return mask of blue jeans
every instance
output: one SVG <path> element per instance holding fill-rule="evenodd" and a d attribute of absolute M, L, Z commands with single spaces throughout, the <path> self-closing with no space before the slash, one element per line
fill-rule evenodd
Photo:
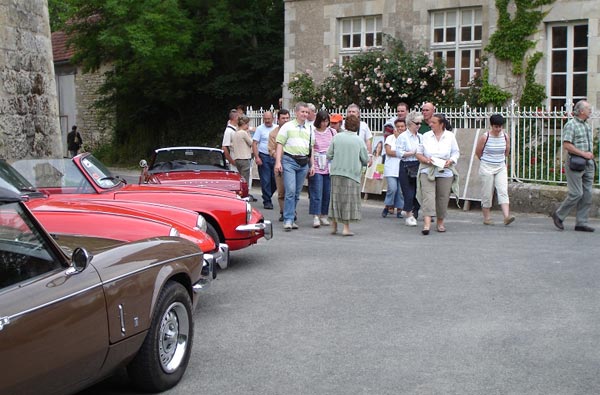
<path fill-rule="evenodd" d="M 258 166 L 258 170 L 260 179 L 263 203 L 263 205 L 272 204 L 271 198 L 274 193 L 276 189 L 276 184 L 274 172 L 275 160 L 269 154 L 259 153 L 259 156 L 262 162 L 262 165 Z"/>
<path fill-rule="evenodd" d="M 404 205 L 404 201 L 399 179 L 399 177 L 386 176 L 387 186 L 386 194 L 385 198 L 384 203 L 386 207 L 392 207 L 400 209 L 403 209 Z"/>
<path fill-rule="evenodd" d="M 330 201 L 331 187 L 330 178 L 329 174 L 321 174 L 315 173 L 313 177 L 309 177 L 308 185 L 310 198 L 309 207 L 309 214 L 314 215 L 327 215 Z"/>
<path fill-rule="evenodd" d="M 404 211 L 410 212 L 412 211 L 415 217 L 418 217 L 418 212 L 420 208 L 420 205 L 416 198 L 416 187 L 417 177 L 413 178 L 408 176 L 406 169 L 405 162 L 401 160 L 400 166 L 399 179 L 404 199 Z"/>
<path fill-rule="evenodd" d="M 308 164 L 301 166 L 292 158 L 284 154 L 282 158 L 283 175 L 284 187 L 285 191 L 284 210 L 283 215 L 284 219 L 284 223 L 292 223 L 294 220 L 296 210 L 296 206 L 300 196 L 304 181 L 308 172 Z"/>

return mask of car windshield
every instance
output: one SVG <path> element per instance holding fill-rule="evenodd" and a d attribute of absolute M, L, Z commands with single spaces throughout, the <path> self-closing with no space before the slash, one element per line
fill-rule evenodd
<path fill-rule="evenodd" d="M 113 176 L 111 172 L 104 166 L 105 165 L 92 155 L 89 155 L 81 159 L 82 168 L 89 176 L 95 183 L 98 187 L 105 189 L 109 189 L 119 185 L 119 184 L 123 182 L 120 178 Z"/>
<path fill-rule="evenodd" d="M 42 235 L 29 215 L 20 202 L 1 202 L 0 207 L 0 289 L 61 267 L 60 261 L 54 254 L 47 241 Z"/>
<path fill-rule="evenodd" d="M 20 160 L 13 163 L 13 167 L 32 184 L 39 189 L 56 189 L 54 192 L 67 193 L 77 193 L 90 194 L 95 193 L 95 190 L 72 160 L 67 158 L 55 159 L 30 159 Z"/>
<path fill-rule="evenodd" d="M 216 168 L 225 169 L 226 165 L 222 151 L 216 149 L 204 148 L 172 148 L 158 150 L 155 155 L 153 162 L 149 170 L 152 171 L 173 171 L 196 170 L 213 170 Z"/>
<path fill-rule="evenodd" d="M 0 186 L 6 189 L 13 190 L 21 194 L 25 194 L 31 197 L 36 197 L 43 196 L 29 181 L 4 160 L 0 160 Z"/>

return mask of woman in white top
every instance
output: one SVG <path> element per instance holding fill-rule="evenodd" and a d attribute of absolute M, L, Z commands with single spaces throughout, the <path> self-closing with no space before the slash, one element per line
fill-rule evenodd
<path fill-rule="evenodd" d="M 454 180 L 455 172 L 454 166 L 459 158 L 459 148 L 454 133 L 445 129 L 446 120 L 444 114 L 434 114 L 429 123 L 432 130 L 423 134 L 416 156 L 421 163 L 419 170 L 419 178 L 421 198 L 421 206 L 424 216 L 423 235 L 429 235 L 432 216 L 436 216 L 437 232 L 445 232 L 444 220 L 447 212 L 449 197 Z"/>
<path fill-rule="evenodd" d="M 404 209 L 405 223 L 408 226 L 416 226 L 420 205 L 416 197 L 417 179 L 419 162 L 415 155 L 421 140 L 421 135 L 417 133 L 423 120 L 422 114 L 413 111 L 407 115 L 406 120 L 407 131 L 400 135 L 396 143 L 396 155 L 400 158 L 399 179 L 404 200 L 403 211 Z"/>
<path fill-rule="evenodd" d="M 400 158 L 396 156 L 396 142 L 398 138 L 406 129 L 406 124 L 404 119 L 396 119 L 394 122 L 394 132 L 386 138 L 384 145 L 386 156 L 384 167 L 384 174 L 387 184 L 387 188 L 384 203 L 385 206 L 382 213 L 382 217 L 386 217 L 390 211 L 393 213 L 395 207 L 397 218 L 402 218 L 401 212 L 404 206 L 404 202 L 399 179 L 399 174 Z"/>

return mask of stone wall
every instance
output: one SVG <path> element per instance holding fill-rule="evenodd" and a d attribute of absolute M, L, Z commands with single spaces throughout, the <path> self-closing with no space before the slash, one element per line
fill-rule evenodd
<path fill-rule="evenodd" d="M 42 157 L 59 155 L 63 152 L 61 143 L 57 100 L 53 66 L 48 12 L 46 0 L 0 0 L 0 157 L 10 160 L 28 157 Z"/>
<path fill-rule="evenodd" d="M 95 102 L 101 97 L 97 92 L 105 80 L 104 73 L 112 69 L 111 65 L 106 65 L 96 72 L 90 73 L 83 73 L 79 67 L 75 79 L 78 129 L 82 134 L 82 138 L 84 141 L 84 149 L 87 151 L 92 151 L 111 142 L 114 128 L 115 117 L 114 112 L 108 113 L 103 113 L 94 106 Z"/>

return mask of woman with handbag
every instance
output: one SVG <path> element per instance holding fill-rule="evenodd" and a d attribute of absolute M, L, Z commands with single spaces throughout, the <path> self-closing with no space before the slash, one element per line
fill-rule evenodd
<path fill-rule="evenodd" d="M 417 177 L 419 162 L 415 155 L 420 142 L 421 135 L 417 134 L 424 117 L 419 113 L 410 111 L 405 120 L 407 131 L 401 134 L 396 142 L 396 156 L 400 158 L 399 175 L 399 181 L 404 199 L 405 223 L 408 226 L 417 226 L 417 221 L 418 213 L 420 206 L 416 198 Z"/>
<path fill-rule="evenodd" d="M 508 189 L 508 180 L 506 160 L 510 150 L 510 141 L 508 135 L 502 130 L 505 121 L 501 114 L 493 114 L 490 118 L 491 127 L 489 131 L 481 135 L 478 140 L 475 153 L 480 160 L 479 176 L 481 181 L 481 187 L 483 224 L 488 225 L 493 225 L 493 221 L 491 218 L 491 209 L 494 189 L 496 189 L 498 199 L 504 218 L 503 222 L 505 226 L 511 224 L 516 218 L 510 215 Z"/>

